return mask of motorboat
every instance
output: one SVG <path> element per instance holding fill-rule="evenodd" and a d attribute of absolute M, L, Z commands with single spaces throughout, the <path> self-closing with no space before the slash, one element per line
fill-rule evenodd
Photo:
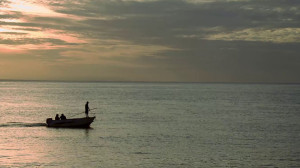
<path fill-rule="evenodd" d="M 47 118 L 46 123 L 48 127 L 66 128 L 89 128 L 91 123 L 93 122 L 96 117 L 85 117 L 83 118 L 76 118 L 60 120 L 54 120 L 51 118 Z"/>

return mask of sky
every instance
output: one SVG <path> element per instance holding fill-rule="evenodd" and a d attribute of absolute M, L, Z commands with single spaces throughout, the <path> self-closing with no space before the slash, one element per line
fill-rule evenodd
<path fill-rule="evenodd" d="M 0 79 L 29 80 L 93 81 L 143 81 L 166 82 L 250 82 L 285 83 L 300 83 L 300 0 L 295 0 L 0 0 Z"/>

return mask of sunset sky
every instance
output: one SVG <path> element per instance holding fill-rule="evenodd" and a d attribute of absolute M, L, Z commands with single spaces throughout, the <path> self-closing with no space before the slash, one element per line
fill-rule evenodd
<path fill-rule="evenodd" d="M 165 81 L 188 82 L 259 82 L 300 83 L 300 0 L 294 0 L 0 0 L 0 79 L 29 80 L 95 81 Z"/>

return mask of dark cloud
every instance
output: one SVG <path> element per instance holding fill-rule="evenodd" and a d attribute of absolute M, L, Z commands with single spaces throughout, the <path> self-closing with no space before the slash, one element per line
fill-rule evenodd
<path fill-rule="evenodd" d="M 16 30 L 31 31 L 39 31 L 42 29 L 38 28 L 28 28 L 24 27 L 20 27 L 18 28 L 13 28 Z"/>
<path fill-rule="evenodd" d="M 145 22 L 149 22 L 147 26 L 154 22 L 154 24 L 163 25 L 167 28 L 174 27 L 213 27 L 217 26 L 230 27 L 242 27 L 271 25 L 284 25 L 288 27 L 292 25 L 296 26 L 299 15 L 299 2 L 295 1 L 291 1 L 287 2 L 283 0 L 271 0 L 233 1 L 229 2 L 225 1 L 216 1 L 216 2 L 201 4 L 187 3 L 186 1 L 180 0 L 164 0 L 162 1 L 93 1 L 83 1 L 87 3 L 80 3 L 77 5 L 67 4 L 67 7 L 57 11 L 64 13 L 82 16 L 106 17 L 110 17 L 114 16 L 116 18 L 120 17 L 129 22 L 139 23 L 142 19 Z"/>
<path fill-rule="evenodd" d="M 0 14 L 0 19 L 17 19 L 23 17 L 22 13 L 20 12 L 15 11 L 12 11 L 8 12 L 4 14 Z M 0 4 L 1 6 L 1 2 Z"/>
<path fill-rule="evenodd" d="M 29 33 L 16 32 L 0 32 L 0 34 L 4 34 L 13 35 L 25 35 Z"/>
<path fill-rule="evenodd" d="M 0 44 L 17 45 L 35 44 L 39 44 L 50 43 L 54 45 L 75 45 L 72 43 L 66 43 L 65 41 L 57 39 L 47 38 L 28 38 L 10 39 L 1 39 L 0 37 Z M 24 35 L 24 33 L 18 33 L 8 32 L 4 34 L 6 34 L 21 35 L 19 34 Z M 0 33 L 0 35 L 3 34 L 5 33 Z"/>

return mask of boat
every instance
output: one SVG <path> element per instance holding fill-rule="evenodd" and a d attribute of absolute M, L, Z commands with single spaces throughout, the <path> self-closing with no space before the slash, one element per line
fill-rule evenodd
<path fill-rule="evenodd" d="M 48 127 L 65 128 L 89 128 L 91 123 L 93 122 L 96 117 L 86 117 L 82 118 L 76 118 L 70 119 L 58 120 L 54 120 L 51 118 L 47 118 L 46 123 Z"/>

